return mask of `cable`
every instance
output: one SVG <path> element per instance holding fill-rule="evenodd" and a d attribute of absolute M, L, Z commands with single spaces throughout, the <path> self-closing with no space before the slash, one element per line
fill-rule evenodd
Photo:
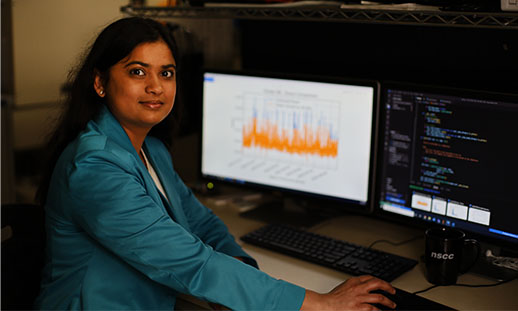
<path fill-rule="evenodd" d="M 474 288 L 481 287 L 491 287 L 501 285 L 505 283 L 507 283 L 516 279 L 518 277 L 514 277 L 509 279 L 497 282 L 498 283 L 488 284 L 461 284 L 441 285 L 434 285 L 429 287 L 425 289 L 414 292 L 412 293 L 415 294 L 419 294 L 435 288 L 441 286 L 453 286 L 470 287 Z"/>
<path fill-rule="evenodd" d="M 399 242 L 394 242 L 387 240 L 377 240 L 371 243 L 367 248 L 372 248 L 375 244 L 382 243 L 386 243 L 390 244 L 394 246 L 399 246 L 413 241 L 416 240 L 423 238 L 423 235 L 419 235 L 411 238 L 410 239 Z"/>
<path fill-rule="evenodd" d="M 441 285 L 434 285 L 432 286 L 431 286 L 425 289 L 414 292 L 413 293 L 413 294 L 417 294 L 422 293 L 437 287 Z"/>
<path fill-rule="evenodd" d="M 452 286 L 456 286 L 471 287 L 488 287 L 497 286 L 502 284 L 507 283 L 516 279 L 517 278 L 516 276 L 509 279 L 500 281 L 496 283 L 490 284 L 452 284 Z"/>

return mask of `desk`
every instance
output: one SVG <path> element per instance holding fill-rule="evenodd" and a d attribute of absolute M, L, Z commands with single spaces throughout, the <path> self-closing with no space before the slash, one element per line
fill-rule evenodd
<path fill-rule="evenodd" d="M 247 244 L 239 240 L 239 237 L 264 225 L 261 221 L 245 218 L 239 216 L 239 207 L 231 205 L 219 206 L 213 206 L 202 198 L 203 202 L 226 223 L 230 231 L 244 250 L 257 260 L 261 270 L 276 278 L 282 279 L 312 290 L 322 293 L 328 292 L 337 285 L 350 277 L 350 275 Z M 323 222 L 311 228 L 309 231 L 367 246 L 376 240 L 385 239 L 396 242 L 406 240 L 424 233 L 418 229 L 405 227 L 394 223 L 360 215 L 348 215 Z M 444 286 L 432 289 L 419 295 L 459 310 L 518 310 L 518 279 L 508 283 L 493 287 L 479 288 L 473 288 L 454 286 Z M 413 292 L 427 288 L 432 285 L 427 282 L 424 276 L 424 265 L 419 259 L 424 251 L 424 238 L 399 246 L 394 246 L 384 243 L 376 244 L 373 248 L 419 260 L 418 265 L 392 282 L 394 286 L 409 292 Z M 494 281 L 469 273 L 460 277 L 458 282 L 465 284 L 490 284 Z"/>

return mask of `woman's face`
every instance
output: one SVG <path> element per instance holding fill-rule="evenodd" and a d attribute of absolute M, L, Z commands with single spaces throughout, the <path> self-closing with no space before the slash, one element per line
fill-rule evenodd
<path fill-rule="evenodd" d="M 99 74 L 95 78 L 95 89 L 100 96 L 106 96 L 108 107 L 128 134 L 146 133 L 155 125 L 162 121 L 172 110 L 176 93 L 176 62 L 167 44 L 161 40 L 156 42 L 143 43 L 135 47 L 129 55 L 114 65 L 109 70 L 109 77 L 105 86 Z"/>

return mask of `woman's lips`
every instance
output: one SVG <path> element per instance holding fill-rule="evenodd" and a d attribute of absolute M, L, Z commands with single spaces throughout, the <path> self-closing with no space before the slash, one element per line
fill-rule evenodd
<path fill-rule="evenodd" d="M 163 103 L 160 101 L 140 101 L 140 105 L 141 104 L 152 109 L 156 109 L 161 107 Z"/>

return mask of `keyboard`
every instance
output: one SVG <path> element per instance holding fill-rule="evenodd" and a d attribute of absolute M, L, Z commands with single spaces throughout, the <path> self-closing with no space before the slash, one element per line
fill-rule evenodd
<path fill-rule="evenodd" d="M 300 259 L 331 268 L 354 276 L 368 274 L 390 282 L 412 268 L 417 264 L 417 260 L 407 258 L 343 241 L 280 224 L 269 224 L 245 235 L 241 237 L 241 240 L 247 243 L 278 252 Z"/>

